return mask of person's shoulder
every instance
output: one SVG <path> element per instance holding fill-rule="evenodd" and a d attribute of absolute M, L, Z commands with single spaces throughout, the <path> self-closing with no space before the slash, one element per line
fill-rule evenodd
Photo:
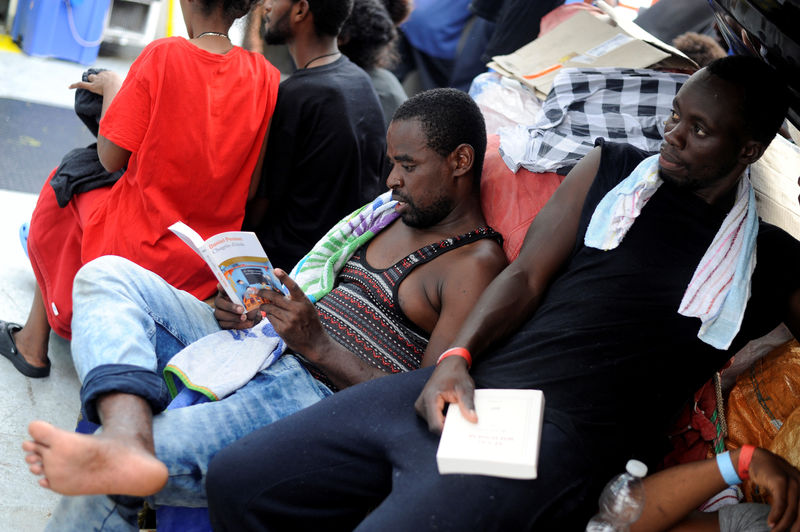
<path fill-rule="evenodd" d="M 261 53 L 248 50 L 239 46 L 235 46 L 232 51 L 241 58 L 253 65 L 256 70 L 266 72 L 269 77 L 274 77 L 280 80 L 280 71 Z"/>
<path fill-rule="evenodd" d="M 175 37 L 169 37 L 157 39 L 148 44 L 141 53 L 139 57 L 153 56 L 157 55 L 170 53 L 177 49 L 185 49 L 186 45 L 189 44 L 187 40 L 181 37 L 173 36 Z"/>
<path fill-rule="evenodd" d="M 595 185 L 601 188 L 603 194 L 608 190 L 624 179 L 646 158 L 652 154 L 626 143 L 613 142 L 599 137 L 595 142 L 595 146 L 600 148 L 600 158 L 595 181 Z"/>
<path fill-rule="evenodd" d="M 450 253 L 445 254 L 444 258 L 448 256 L 447 265 L 449 271 L 455 275 L 461 275 L 460 267 L 466 268 L 473 273 L 477 272 L 483 272 L 493 277 L 501 271 L 509 264 L 499 239 L 485 237 L 474 241 L 460 247 Z"/>
<path fill-rule="evenodd" d="M 361 84 L 365 83 L 371 86 L 370 77 L 366 72 L 343 55 L 335 61 L 326 65 L 308 69 L 301 69 L 297 71 L 284 82 L 286 84 L 312 84 L 324 86 L 337 86 L 341 85 L 348 86 Z"/>
<path fill-rule="evenodd" d="M 757 239 L 755 269 L 753 279 L 753 296 L 758 295 L 759 292 L 776 293 L 780 296 L 796 291 L 800 285 L 800 277 L 797 276 L 797 272 L 800 268 L 800 242 L 788 232 L 777 226 L 761 221 L 759 225 Z"/>
<path fill-rule="evenodd" d="M 136 58 L 129 70 L 127 78 L 140 80 L 148 78 L 152 76 L 154 72 L 163 72 L 173 50 L 177 47 L 182 47 L 184 39 L 180 37 L 169 37 L 155 40 L 146 45 Z"/>
<path fill-rule="evenodd" d="M 599 136 L 595 141 L 595 147 L 600 146 L 604 158 L 612 158 L 618 160 L 631 160 L 636 161 L 636 164 L 652 154 L 646 151 L 627 143 L 623 143 L 611 141 Z"/>
<path fill-rule="evenodd" d="M 783 250 L 796 249 L 800 249 L 800 242 L 784 229 L 760 219 L 757 240 L 758 244 L 757 253 L 760 252 L 770 252 L 774 249 Z"/>

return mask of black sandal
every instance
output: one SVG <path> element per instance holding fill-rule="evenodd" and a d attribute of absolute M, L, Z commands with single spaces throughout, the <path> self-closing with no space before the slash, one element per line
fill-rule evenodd
<path fill-rule="evenodd" d="M 51 367 L 49 359 L 46 366 L 40 367 L 29 364 L 19 352 L 13 340 L 13 333 L 22 329 L 21 325 L 0 320 L 0 355 L 8 359 L 20 373 L 31 378 L 43 378 L 49 376 Z"/>

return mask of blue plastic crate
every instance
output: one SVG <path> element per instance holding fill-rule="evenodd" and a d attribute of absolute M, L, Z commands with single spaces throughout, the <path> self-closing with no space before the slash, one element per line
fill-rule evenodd
<path fill-rule="evenodd" d="M 88 65 L 94 63 L 98 53 L 110 0 L 24 0 L 19 3 L 13 26 L 12 38 L 20 43 L 23 51 L 29 55 L 60 58 Z"/>

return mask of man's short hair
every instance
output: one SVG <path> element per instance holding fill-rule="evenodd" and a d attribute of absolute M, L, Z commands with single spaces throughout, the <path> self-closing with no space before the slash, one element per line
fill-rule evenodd
<path fill-rule="evenodd" d="M 353 0 L 307 0 L 311 12 L 313 17 L 315 32 L 318 36 L 338 36 L 341 29 L 345 21 L 349 16 L 353 6 Z M 295 3 L 300 0 L 291 0 Z"/>
<path fill-rule="evenodd" d="M 706 68 L 712 74 L 743 89 L 742 107 L 739 111 L 743 117 L 745 130 L 756 140 L 765 144 L 769 144 L 780 128 L 788 112 L 788 89 L 786 83 L 774 69 L 764 62 L 754 57 L 744 56 L 729 56 L 710 63 Z"/>
<path fill-rule="evenodd" d="M 427 146 L 444 157 L 449 156 L 460 144 L 469 144 L 475 150 L 473 169 L 476 184 L 480 181 L 487 142 L 484 118 L 480 110 L 471 97 L 462 91 L 450 88 L 440 88 L 419 93 L 406 101 L 395 112 L 392 121 L 418 119 L 428 140 Z"/>

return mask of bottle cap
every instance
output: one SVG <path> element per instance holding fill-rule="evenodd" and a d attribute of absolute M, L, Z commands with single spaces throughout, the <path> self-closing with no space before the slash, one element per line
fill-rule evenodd
<path fill-rule="evenodd" d="M 645 464 L 637 460 L 632 459 L 627 462 L 626 467 L 626 471 L 630 474 L 635 477 L 642 478 L 646 476 L 648 468 Z"/>

